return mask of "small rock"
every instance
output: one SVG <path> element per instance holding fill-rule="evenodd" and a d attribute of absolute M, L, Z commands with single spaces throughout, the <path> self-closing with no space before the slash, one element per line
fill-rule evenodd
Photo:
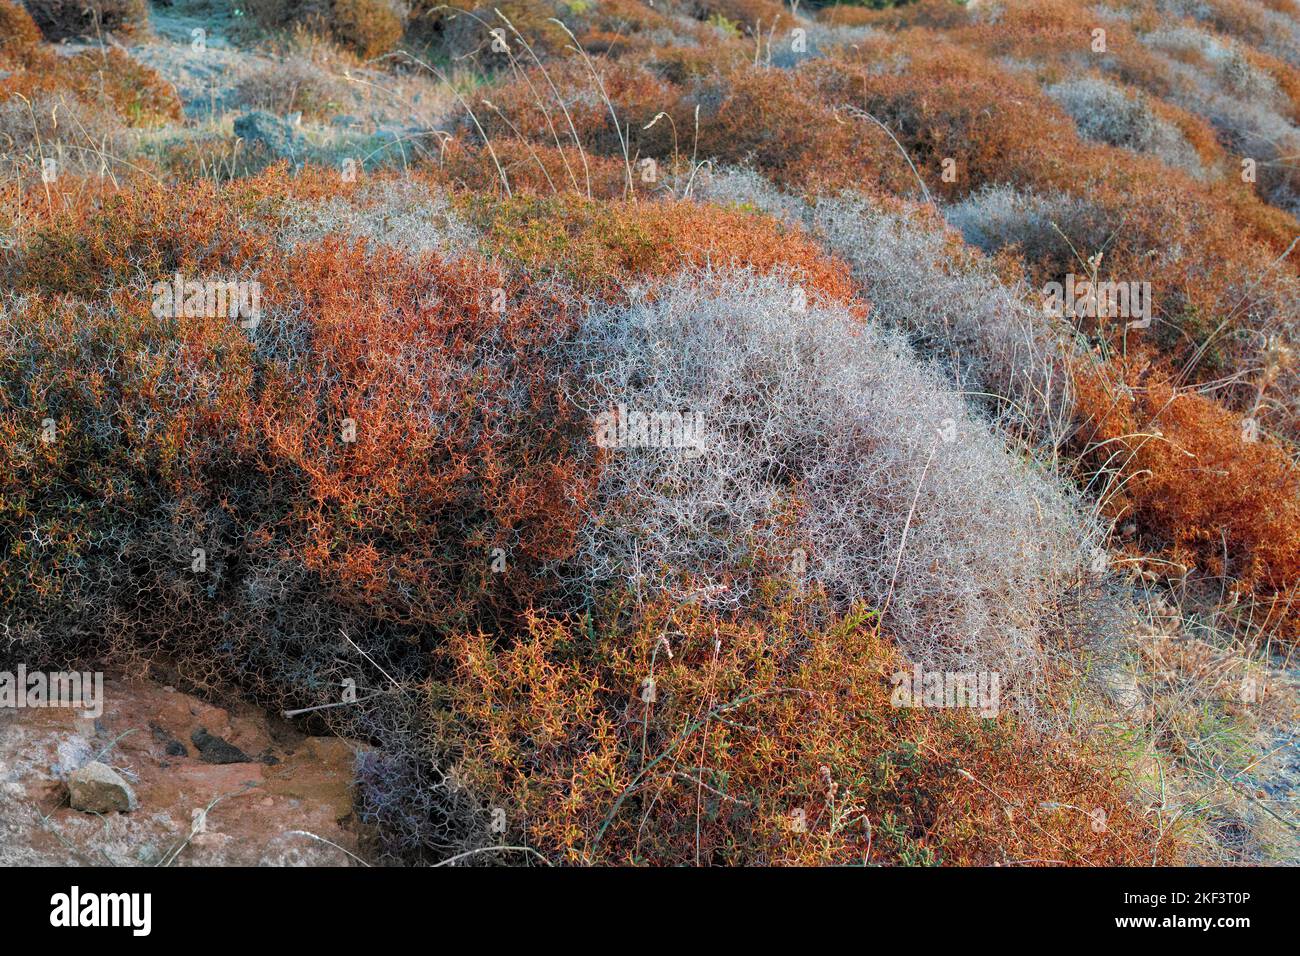
<path fill-rule="evenodd" d="M 202 727 L 192 733 L 191 741 L 198 749 L 202 760 L 207 763 L 218 764 L 249 763 L 253 760 L 237 747 L 220 737 L 209 733 L 206 729 Z"/>
<path fill-rule="evenodd" d="M 106 813 L 112 811 L 128 812 L 137 808 L 138 802 L 132 789 L 116 772 L 106 765 L 97 761 L 88 763 L 71 774 L 67 781 L 71 807 L 86 812 Z"/>
<path fill-rule="evenodd" d="M 144 843 L 136 850 L 135 857 L 141 864 L 150 865 L 156 862 L 160 856 L 158 849 L 153 843 Z"/>
<path fill-rule="evenodd" d="M 159 724 L 151 722 L 150 726 L 155 740 L 164 745 L 165 755 L 176 757 L 188 757 L 189 753 L 183 742 L 175 738 Z"/>

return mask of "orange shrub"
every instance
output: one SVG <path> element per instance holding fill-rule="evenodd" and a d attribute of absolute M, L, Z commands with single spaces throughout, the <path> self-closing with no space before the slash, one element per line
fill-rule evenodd
<path fill-rule="evenodd" d="M 607 296 L 621 295 L 629 281 L 664 277 L 690 267 L 751 268 L 763 273 L 787 269 L 801 276 L 812 292 L 866 309 L 844 263 L 824 254 L 800 229 L 784 227 L 771 218 L 752 212 L 680 201 L 596 203 L 563 197 L 477 205 L 469 214 L 485 228 L 485 245 L 526 274 L 559 274 L 581 290 Z"/>
<path fill-rule="evenodd" d="M 762 611 L 739 618 L 709 615 L 692 606 L 650 606 L 625 630 L 608 617 L 587 625 L 532 616 L 527 632 L 508 644 L 477 633 L 453 637 L 445 650 L 455 669 L 446 687 L 448 750 L 457 756 L 454 773 L 489 806 L 504 808 L 512 837 L 558 863 L 662 865 L 877 864 L 1143 864 L 1172 858 L 1176 847 L 1133 802 L 1106 756 L 1064 739 L 1045 744 L 1008 715 L 985 720 L 968 711 L 891 707 L 897 676 L 912 669 L 876 632 L 869 614 L 854 615 L 822 630 L 806 624 L 807 602 L 773 583 Z"/>
<path fill-rule="evenodd" d="M 629 37 L 635 34 L 655 30 L 671 30 L 677 25 L 661 11 L 641 0 L 604 0 L 589 13 L 590 24 L 596 29 Z"/>
<path fill-rule="evenodd" d="M 513 138 L 494 138 L 491 151 L 483 147 L 473 148 L 460 139 L 444 144 L 438 174 L 461 189 L 473 192 L 503 193 L 504 189 L 501 177 L 502 171 L 514 195 L 550 196 L 556 193 L 586 197 L 589 191 L 593 198 L 610 199 L 626 196 L 628 188 L 628 169 L 622 158 L 584 153 L 569 145 L 560 148 L 542 143 L 533 143 Z M 646 193 L 650 188 L 634 168 L 630 185 L 635 192 Z"/>
<path fill-rule="evenodd" d="M 989 60 L 924 31 L 910 31 L 896 41 L 869 43 L 831 63 L 813 62 L 806 71 L 815 80 L 817 93 L 824 102 L 858 106 L 886 125 L 906 149 L 933 193 L 953 198 L 986 183 L 1035 183 L 1048 178 L 1053 170 L 1072 167 L 1088 148 L 1079 139 L 1073 121 L 1029 80 L 1004 71 Z M 859 134 L 874 124 L 856 120 L 852 130 Z M 951 160 L 951 176 L 944 178 L 944 160 Z M 873 145 L 873 153 L 888 158 L 888 151 Z M 890 150 L 898 150 L 885 138 Z"/>
<path fill-rule="evenodd" d="M 388 0 L 248 0 L 244 6 L 247 13 L 264 29 L 279 30 L 304 27 L 315 34 L 329 37 L 363 58 L 375 57 L 394 50 L 403 36 L 404 24 L 396 6 Z"/>
<path fill-rule="evenodd" d="M 21 58 L 41 42 L 42 37 L 39 29 L 26 8 L 12 0 L 0 0 L 0 58 Z"/>
<path fill-rule="evenodd" d="M 30 99 L 45 95 L 56 99 L 70 97 L 80 104 L 111 114 L 130 126 L 151 126 L 178 120 L 183 116 L 180 100 L 173 87 L 161 78 L 158 73 L 117 47 L 87 50 L 70 57 L 60 56 L 43 47 L 34 47 L 24 52 L 20 69 L 0 79 L 0 97 L 7 98 L 20 95 Z"/>
<path fill-rule="evenodd" d="M 529 294 L 485 262 L 411 262 L 395 253 L 372 253 L 327 240 L 290 258 L 282 273 L 263 273 L 271 309 L 301 307 L 311 319 L 312 358 L 284 376 L 285 399 L 267 406 L 261 424 L 273 455 L 308 481 L 302 510 L 304 562 L 331 583 L 341 599 L 400 622 L 444 623 L 476 612 L 479 598 L 502 614 L 545 589 L 535 571 L 546 562 L 567 557 L 595 470 L 587 418 L 565 401 L 559 370 L 546 357 L 570 327 L 567 303 Z M 501 549 L 502 566 L 494 567 L 494 549 Z"/>
<path fill-rule="evenodd" d="M 970 18 L 964 27 L 955 25 L 946 35 L 950 41 L 980 52 L 991 59 L 1009 58 L 1034 65 L 1041 78 L 1053 82 L 1062 78 L 1065 73 L 1086 71 L 1095 67 L 1125 83 L 1140 87 L 1157 96 L 1167 95 L 1174 80 L 1167 66 L 1143 45 L 1133 26 L 1118 18 L 1103 18 L 1074 0 L 1023 0 L 1006 7 L 996 21 L 986 18 Z M 1093 29 L 1105 29 L 1106 47 L 1104 54 L 1092 52 Z M 945 1 L 935 0 L 931 7 Z"/>
<path fill-rule="evenodd" d="M 107 100 L 115 112 L 133 126 L 147 126 L 180 121 L 182 117 L 181 102 L 174 88 L 155 71 L 116 47 L 98 51 L 88 51 L 68 60 L 69 84 L 76 94 L 87 100 L 100 96 Z"/>
<path fill-rule="evenodd" d="M 646 66 L 660 77 L 674 84 L 688 84 L 696 79 L 728 74 L 743 68 L 752 61 L 752 52 L 742 48 L 740 44 L 723 42 L 697 46 L 658 46 L 647 52 L 643 59 Z M 693 128 L 686 135 L 688 141 L 693 142 Z"/>
<path fill-rule="evenodd" d="M 1195 391 L 1176 389 L 1157 366 L 1137 358 L 1129 362 L 1100 366 L 1079 363 L 1074 373 L 1080 422 L 1076 441 L 1092 466 L 1109 515 L 1118 522 L 1135 522 L 1143 545 L 1191 572 L 1189 580 L 1200 580 L 1217 590 L 1221 581 L 1237 594 L 1257 597 L 1256 623 L 1293 641 L 1300 635 L 1300 614 L 1290 607 L 1300 583 L 1300 477 L 1284 448 L 1256 436 L 1251 424 Z"/>
<path fill-rule="evenodd" d="M 212 183 L 197 180 L 178 188 L 140 178 L 130 182 L 130 188 L 108 193 L 90 205 L 74 204 L 59 210 L 33 230 L 23 248 L 12 257 L 9 278 L 14 288 L 57 295 L 66 294 L 92 300 L 145 276 L 151 283 L 180 271 L 198 274 L 250 268 L 250 264 L 270 249 L 270 237 L 240 228 L 240 210 L 230 208 Z"/>
<path fill-rule="evenodd" d="M 564 400 L 557 344 L 571 327 L 568 302 L 526 289 L 483 261 L 411 261 L 397 253 L 329 239 L 285 255 L 259 220 L 276 216 L 264 193 L 277 193 L 281 174 L 233 189 L 198 182 L 180 190 L 140 182 L 131 191 L 107 195 L 97 208 L 57 214 L 36 229 L 8 266 L 13 287 L 26 291 L 95 299 L 118 293 L 144 309 L 151 283 L 186 277 L 231 276 L 261 283 L 266 321 L 276 334 L 302 337 L 304 351 L 289 365 L 260 361 L 258 400 L 238 417 L 265 451 L 255 469 L 280 475 L 296 490 L 278 537 L 310 571 L 333 584 L 337 599 L 382 619 L 429 624 L 464 619 L 476 612 L 505 614 L 539 590 L 535 567 L 566 556 L 597 465 L 588 421 Z M 503 549 L 505 568 L 492 567 L 495 548 Z M 301 328 L 277 316 L 303 316 Z M 203 453 L 182 444 L 182 458 Z"/>
<path fill-rule="evenodd" d="M 548 66 L 549 80 L 535 68 L 516 75 L 492 89 L 487 99 L 493 105 L 476 108 L 481 123 L 491 139 L 523 137 L 533 143 L 566 149 L 575 145 L 574 134 L 586 150 L 623 160 L 623 136 L 630 138 L 629 153 L 637 153 L 642 129 L 661 110 L 669 108 L 681 93 L 646 69 L 622 61 L 597 65 L 599 81 L 584 64 L 570 60 Z M 613 102 L 618 118 L 618 127 L 604 99 L 605 95 Z M 563 109 L 550 89 L 552 81 L 564 102 Z M 642 155 L 663 155 L 642 150 Z M 683 137 L 689 134 L 678 124 Z M 662 138 L 656 126 L 654 136 Z M 683 140 L 683 149 L 688 148 L 688 141 Z"/>
<path fill-rule="evenodd" d="M 817 13 L 817 17 L 819 21 L 835 26 L 851 27 L 856 26 L 874 26 L 879 25 L 882 19 L 882 12 L 868 7 L 851 4 L 837 4 L 822 7 Z"/>
<path fill-rule="evenodd" d="M 388 53 L 396 47 L 403 35 L 403 21 L 387 0 L 333 0 L 329 16 L 329 28 L 332 36 L 344 46 L 367 59 Z"/>
<path fill-rule="evenodd" d="M 860 87 L 856 93 L 828 91 L 817 84 L 815 66 L 794 73 L 748 67 L 718 78 L 692 97 L 684 99 L 675 111 L 679 131 L 689 130 L 694 149 L 692 107 L 701 102 L 698 155 L 731 164 L 750 163 L 775 182 L 796 191 L 834 191 L 844 188 L 910 191 L 913 176 L 886 133 L 872 125 L 836 111 L 839 106 L 861 103 Z"/>
<path fill-rule="evenodd" d="M 626 60 L 599 65 L 599 85 L 585 66 L 571 61 L 549 71 L 569 107 L 567 117 L 554 100 L 544 80 L 535 73 L 505 82 L 493 91 L 489 101 L 499 110 L 477 110 L 488 134 L 492 139 L 522 136 L 534 143 L 568 146 L 573 142 L 570 121 L 586 150 L 622 160 L 625 141 L 631 159 L 650 158 L 669 168 L 684 168 L 692 157 L 732 164 L 750 163 L 775 181 L 797 190 L 886 187 L 904 191 L 913 180 L 904 159 L 883 130 L 836 112 L 835 106 L 861 102 L 860 92 L 828 97 L 807 72 L 760 69 L 749 64 L 736 46 L 711 49 L 670 48 L 647 55 L 643 66 Z M 605 100 L 612 102 L 618 125 Z"/>

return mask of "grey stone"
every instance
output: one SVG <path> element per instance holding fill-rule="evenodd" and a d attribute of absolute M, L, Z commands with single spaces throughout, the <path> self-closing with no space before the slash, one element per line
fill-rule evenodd
<path fill-rule="evenodd" d="M 132 789 L 121 776 L 105 764 L 95 761 L 86 764 L 71 774 L 67 782 L 71 806 L 75 809 L 87 812 L 106 813 L 112 811 L 127 812 L 137 808 L 138 802 Z"/>

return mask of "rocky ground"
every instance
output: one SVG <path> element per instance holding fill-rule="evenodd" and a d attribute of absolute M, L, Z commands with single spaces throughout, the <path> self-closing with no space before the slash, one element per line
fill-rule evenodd
<path fill-rule="evenodd" d="M 66 708 L 0 710 L 0 865 L 236 865 L 347 866 L 362 862 L 364 835 L 354 817 L 351 791 L 355 758 L 362 745 L 341 739 L 305 737 L 286 723 L 249 709 L 223 710 L 164 685 L 106 680 L 103 716 L 90 720 Z M 79 798 L 76 781 L 95 763 L 106 782 L 91 792 L 109 793 L 113 776 L 134 809 L 123 812 Z"/>

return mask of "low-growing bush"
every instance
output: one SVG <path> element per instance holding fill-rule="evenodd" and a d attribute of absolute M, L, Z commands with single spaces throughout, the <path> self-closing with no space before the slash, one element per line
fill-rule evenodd
<path fill-rule="evenodd" d="M 41 42 L 42 34 L 26 8 L 13 0 L 0 0 L 0 57 L 7 59 L 21 59 Z"/>
<path fill-rule="evenodd" d="M 1096 77 L 1058 83 L 1047 88 L 1047 94 L 1060 103 L 1076 122 L 1082 135 L 1087 139 L 1153 154 L 1168 164 L 1197 176 L 1203 174 L 1198 156 L 1176 127 L 1161 118 L 1139 93 L 1127 91 Z"/>
<path fill-rule="evenodd" d="M 154 126 L 179 120 L 182 114 L 180 100 L 174 88 L 155 71 L 115 46 L 86 50 L 71 56 L 61 56 L 37 45 L 26 50 L 17 69 L 0 78 L 0 95 L 17 106 L 24 97 L 29 100 L 37 98 L 63 104 L 63 108 L 83 116 L 89 111 L 104 114 L 104 121 L 91 124 L 86 130 L 114 123 L 134 127 Z M 88 138 L 69 118 L 66 131 L 46 138 L 51 144 L 62 138 L 76 139 L 84 149 Z M 16 152 L 23 139 L 18 137 L 6 144 L 7 151 Z M 56 115 L 51 115 L 50 124 L 56 132 L 60 124 Z"/>
<path fill-rule="evenodd" d="M 512 62 L 528 66 L 533 64 L 533 55 L 543 58 L 560 54 L 572 42 L 564 26 L 552 21 L 565 19 L 565 6 L 548 0 L 504 0 L 472 8 L 467 2 L 464 12 L 449 11 L 445 14 L 444 45 L 449 56 L 460 58 L 473 56 L 484 67 L 493 69 L 508 66 Z M 534 53 L 530 55 L 525 48 L 525 43 Z"/>
<path fill-rule="evenodd" d="M 1220 189 L 1213 197 L 1174 174 L 1148 158 L 1133 157 L 1107 169 L 1111 175 L 1081 195 L 1059 192 L 1020 192 L 1003 188 L 985 189 L 948 210 L 948 217 L 969 240 L 989 252 L 1012 247 L 1022 256 L 1032 284 L 1039 289 L 1070 274 L 1087 281 L 1095 268 L 1098 281 L 1149 283 L 1151 312 L 1150 328 L 1132 328 L 1133 316 L 1080 317 L 1079 327 L 1107 349 L 1122 353 L 1140 345 L 1158 349 L 1166 365 L 1187 382 L 1231 381 L 1217 392 L 1218 400 L 1240 410 L 1261 406 L 1268 428 L 1295 435 L 1296 419 L 1284 397 L 1295 372 L 1287 350 L 1275 351 L 1270 342 L 1285 341 L 1297 318 L 1297 278 L 1272 240 L 1237 227 L 1237 209 L 1254 207 L 1227 202 Z M 1147 171 L 1125 168 L 1130 161 L 1151 165 Z"/>
<path fill-rule="evenodd" d="M 26 6 L 45 38 L 52 42 L 85 37 L 98 37 L 104 34 L 114 34 L 124 38 L 136 37 L 147 33 L 149 29 L 148 8 L 147 0 L 25 0 Z"/>
<path fill-rule="evenodd" d="M 885 631 L 926 667 L 996 669 L 1022 699 L 1041 668 L 1055 612 L 1081 572 L 1079 543 L 1089 534 L 1057 487 L 1012 458 L 956 395 L 917 362 L 904 342 L 786 276 L 687 274 L 637 293 L 632 302 L 592 314 L 577 339 L 583 380 L 594 384 L 576 401 L 599 427 L 634 429 L 628 414 L 682 414 L 690 428 L 678 447 L 617 445 L 605 462 L 594 519 L 582 529 L 575 572 L 599 587 L 613 581 L 635 593 L 666 592 L 684 600 L 697 588 L 702 604 L 741 607 L 750 599 L 753 577 L 771 563 L 818 584 L 840 610 L 861 601 L 882 611 Z"/>
<path fill-rule="evenodd" d="M 129 127 L 154 126 L 179 119 L 182 111 L 176 92 L 153 71 L 114 46 L 62 56 L 40 44 L 28 46 L 7 46 L 0 56 L 0 70 L 0 159 L 14 178 L 29 181 L 39 176 L 86 173 L 117 175 L 131 171 Z"/>
<path fill-rule="evenodd" d="M 235 86 L 233 97 L 235 104 L 248 109 L 264 110 L 283 115 L 298 113 L 310 120 L 327 119 L 343 111 L 353 98 L 346 82 L 333 76 L 325 65 L 302 56 L 290 56 L 271 64 L 261 66 L 241 76 Z"/>
<path fill-rule="evenodd" d="M 704 198 L 759 209 L 782 221 L 802 226 L 849 266 L 857 283 L 871 295 L 872 319 L 904 332 L 919 351 L 948 370 L 954 380 L 971 391 L 972 402 L 1008 424 L 1016 422 L 1027 434 L 1049 440 L 1069 418 L 1069 380 L 1060 359 L 1070 348 L 1059 324 L 1043 314 L 1038 295 L 1017 275 L 1005 275 L 1008 264 L 980 256 L 953 234 L 932 207 L 877 201 L 852 192 L 807 202 L 779 191 L 751 170 L 725 170 L 705 178 L 698 193 Z"/>
<path fill-rule="evenodd" d="M 910 677 L 910 664 L 880 637 L 869 616 L 854 613 L 826 625 L 810 624 L 809 601 L 775 582 L 753 612 L 729 616 L 674 602 L 653 602 L 628 626 L 533 618 L 526 633 L 508 643 L 478 633 L 455 637 L 445 651 L 454 669 L 445 690 L 447 747 L 455 754 L 454 777 L 506 815 L 507 839 L 557 863 L 638 865 L 727 865 L 1148 864 L 1176 858 L 1177 835 L 1160 832 L 1134 796 L 1132 779 L 1103 751 L 1079 741 L 1041 739 L 1009 715 L 987 720 L 970 711 L 892 707 L 901 674 Z"/>
<path fill-rule="evenodd" d="M 1092 471 L 1090 478 L 1109 518 L 1116 522 L 1133 522 L 1144 546 L 1171 561 L 1169 577 L 1256 599 L 1250 611 L 1262 633 L 1278 633 L 1293 642 L 1300 634 L 1300 620 L 1293 606 L 1300 577 L 1300 477 L 1285 448 L 1266 440 L 1257 423 L 1225 409 L 1211 399 L 1177 386 L 1155 365 L 1138 357 L 1128 363 L 1105 366 L 1079 364 L 1075 374 L 1080 420 L 1076 441 Z"/>
<path fill-rule="evenodd" d="M 404 30 L 404 20 L 391 0 L 251 0 L 247 5 L 248 14 L 266 30 L 282 30 L 298 26 L 332 39 L 360 57 L 373 58 L 392 51 L 401 40 Z"/>
<path fill-rule="evenodd" d="M 845 304 L 860 316 L 866 306 L 844 263 L 824 254 L 798 227 L 784 226 L 754 210 L 726 209 L 685 201 L 596 203 L 586 200 L 559 197 L 547 199 L 528 198 L 505 202 L 474 202 L 469 215 L 483 229 L 485 247 L 524 274 L 556 275 L 581 292 L 621 302 L 633 282 L 665 278 L 685 269 L 750 269 L 765 274 L 781 271 L 795 276 L 811 293 Z"/>
<path fill-rule="evenodd" d="M 403 20 L 388 0 L 332 0 L 329 17 L 330 34 L 341 44 L 363 58 L 373 58 L 389 52 L 397 46 L 403 35 Z"/>
<path fill-rule="evenodd" d="M 794 18 L 779 0 L 694 0 L 690 5 L 691 15 L 702 21 L 734 23 L 744 35 L 751 36 L 760 33 L 765 36 L 776 28 L 792 26 Z"/>

